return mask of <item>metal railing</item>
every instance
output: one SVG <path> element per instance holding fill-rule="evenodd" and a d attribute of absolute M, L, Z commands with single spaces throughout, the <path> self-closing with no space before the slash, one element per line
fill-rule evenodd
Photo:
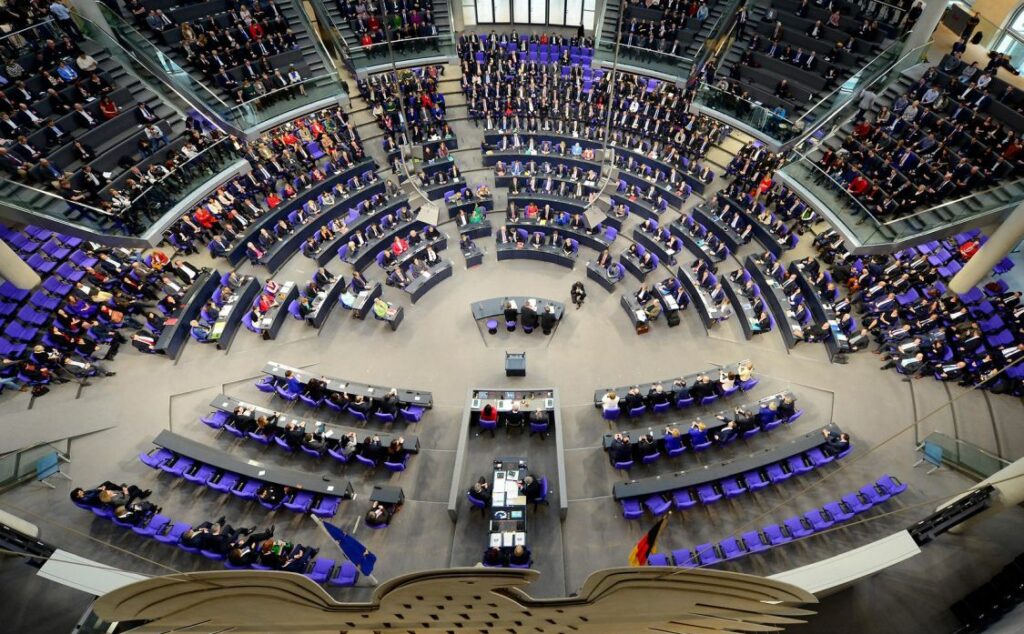
<path fill-rule="evenodd" d="M 942 448 L 942 461 L 960 470 L 974 474 L 983 479 L 990 477 L 1012 463 L 1004 459 L 961 439 L 952 437 L 940 432 L 933 431 L 924 439 L 923 443 L 932 443 Z"/>
<path fill-rule="evenodd" d="M 34 53 L 39 45 L 49 39 L 59 39 L 63 33 L 59 27 L 54 24 L 54 18 L 49 18 L 12 32 L 0 34 L 0 51 L 10 57 L 17 57 L 25 54 Z"/>
<path fill-rule="evenodd" d="M 796 138 L 805 130 L 803 121 L 794 121 L 788 118 L 786 111 L 780 107 L 772 108 L 761 103 L 749 100 L 737 94 L 732 90 L 727 90 L 701 82 L 694 96 L 694 103 L 723 114 L 746 125 L 781 144 Z"/>
<path fill-rule="evenodd" d="M 340 90 L 337 73 L 330 72 L 325 74 L 301 80 L 268 92 L 247 96 L 247 87 L 251 85 L 246 81 L 239 85 L 238 89 L 245 99 L 233 106 L 229 106 L 224 115 L 226 121 L 236 128 L 251 129 L 307 104 L 338 97 Z M 287 80 L 287 76 L 281 75 Z"/>
<path fill-rule="evenodd" d="M 63 456 L 69 455 L 69 440 L 65 439 L 51 443 L 41 444 L 5 454 L 0 457 L 0 490 L 4 490 L 14 485 L 34 477 L 36 473 L 36 463 L 39 459 L 56 451 Z"/>

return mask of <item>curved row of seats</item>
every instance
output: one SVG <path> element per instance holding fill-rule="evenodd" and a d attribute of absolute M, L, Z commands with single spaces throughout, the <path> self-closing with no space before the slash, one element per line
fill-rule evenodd
<path fill-rule="evenodd" d="M 706 543 L 691 549 L 675 549 L 670 554 L 656 553 L 648 557 L 648 566 L 676 566 L 688 568 L 711 565 L 740 558 L 750 554 L 761 552 L 828 529 L 885 502 L 905 490 L 907 486 L 887 473 L 874 482 L 842 496 L 839 500 L 826 503 L 821 507 L 786 519 L 782 522 L 744 533 L 738 537 L 729 537 L 717 543 Z"/>
<path fill-rule="evenodd" d="M 851 444 L 846 450 L 834 456 L 828 455 L 819 447 L 801 453 L 741 475 L 672 492 L 671 499 L 666 495 L 656 494 L 643 498 L 624 498 L 620 500 L 623 515 L 626 520 L 642 519 L 645 507 L 653 517 L 659 517 L 667 512 L 674 506 L 677 510 L 682 511 L 700 504 L 709 505 L 724 498 L 733 498 L 748 492 L 753 492 L 789 479 L 794 476 L 803 474 L 847 456 L 854 449 Z"/>
<path fill-rule="evenodd" d="M 97 517 L 109 519 L 116 525 L 130 530 L 137 535 L 154 539 L 158 542 L 172 545 L 188 553 L 199 554 L 208 559 L 225 562 L 225 567 L 231 569 L 242 569 L 273 570 L 258 563 L 248 566 L 235 566 L 226 561 L 226 555 L 185 545 L 181 542 L 182 536 L 192 528 L 191 524 L 184 522 L 177 522 L 162 514 L 153 514 L 145 524 L 138 526 L 118 521 L 109 508 L 92 506 L 75 502 L 78 507 L 93 512 Z M 326 583 L 331 586 L 354 586 L 359 576 L 358 569 L 348 560 L 337 565 L 334 559 L 317 557 L 310 562 L 307 570 L 302 573 L 317 584 Z"/>
<path fill-rule="evenodd" d="M 220 493 L 231 494 L 243 500 L 259 500 L 260 504 L 269 510 L 275 510 L 282 507 L 297 513 L 310 513 L 319 517 L 329 518 L 335 515 L 343 498 L 328 495 L 320 496 L 302 491 L 293 491 L 284 497 L 278 505 L 271 505 L 258 498 L 257 492 L 265 483 L 257 479 L 247 479 L 237 474 L 220 470 L 164 448 L 160 448 L 152 452 L 139 454 L 139 459 L 148 466 L 200 486 L 205 486 Z"/>

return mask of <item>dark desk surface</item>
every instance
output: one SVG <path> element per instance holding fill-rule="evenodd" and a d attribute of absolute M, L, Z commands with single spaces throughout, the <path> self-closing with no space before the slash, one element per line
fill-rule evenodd
<path fill-rule="evenodd" d="M 441 260 L 431 268 L 428 272 L 419 274 L 402 289 L 409 294 L 413 303 L 415 303 L 425 294 L 435 286 L 444 280 L 450 278 L 453 273 L 453 263 L 449 260 Z"/>
<path fill-rule="evenodd" d="M 595 234 L 568 226 L 561 226 L 553 224 L 540 224 L 534 221 L 520 218 L 520 220 L 507 222 L 506 226 L 509 230 L 524 229 L 530 233 L 538 232 L 547 237 L 556 231 L 559 233 L 560 238 L 573 238 L 581 245 L 601 252 L 612 244 L 603 238 L 603 232 Z"/>
<path fill-rule="evenodd" d="M 755 333 L 759 334 L 762 332 L 758 323 L 756 314 L 750 301 L 743 292 L 742 287 L 737 285 L 728 278 L 728 275 L 720 279 L 724 292 L 734 308 L 739 318 L 741 327 L 744 333 L 745 339 L 751 339 Z"/>
<path fill-rule="evenodd" d="M 315 307 L 313 311 L 306 319 L 307 323 L 313 327 L 318 328 L 322 327 L 338 302 L 338 299 L 345 288 L 347 283 L 343 276 L 338 275 L 333 283 L 326 289 L 322 289 L 323 297 Z"/>
<path fill-rule="evenodd" d="M 290 302 L 298 298 L 298 285 L 292 281 L 287 281 L 281 285 L 275 300 L 278 303 L 269 309 L 257 325 L 262 332 L 264 339 L 274 339 L 285 321 L 290 315 L 288 309 Z"/>
<path fill-rule="evenodd" d="M 539 388 L 530 390 L 488 389 L 478 389 L 473 391 L 469 409 L 473 412 L 479 412 L 487 404 L 493 405 L 499 412 L 510 411 L 514 403 L 520 403 L 523 412 L 535 411 L 543 398 L 543 408 L 547 411 L 555 411 L 554 391 L 549 388 Z"/>
<path fill-rule="evenodd" d="M 734 253 L 738 250 L 743 243 L 742 239 L 739 234 L 730 226 L 724 222 L 710 209 L 710 205 L 700 205 L 693 208 L 692 213 L 693 218 L 704 226 L 709 231 L 715 234 Z"/>
<path fill-rule="evenodd" d="M 527 245 L 519 248 L 515 243 L 497 244 L 496 251 L 498 260 L 513 259 L 533 259 L 557 264 L 569 268 L 573 268 L 576 260 L 575 256 L 566 256 L 560 247 L 545 246 L 535 247 Z"/>
<path fill-rule="evenodd" d="M 825 440 L 821 430 L 826 429 L 836 433 L 842 432 L 836 425 L 832 424 L 825 427 L 818 428 L 787 443 L 752 453 L 746 456 L 671 474 L 616 483 L 613 488 L 613 498 L 617 500 L 661 494 L 667 494 L 681 489 L 715 482 L 724 478 L 735 476 L 757 469 L 823 445 Z"/>
<path fill-rule="evenodd" d="M 675 264 L 678 251 L 670 249 L 663 243 L 657 240 L 653 234 L 644 231 L 638 226 L 633 232 L 634 241 L 638 243 L 658 257 L 660 263 L 666 265 Z"/>
<path fill-rule="evenodd" d="M 337 256 L 338 248 L 350 241 L 356 231 L 366 229 L 371 223 L 378 222 L 389 214 L 396 213 L 403 207 L 409 207 L 409 199 L 404 195 L 398 195 L 383 206 L 368 214 L 356 217 L 355 221 L 345 220 L 349 230 L 344 234 L 338 234 L 332 239 L 322 245 L 315 258 L 318 265 L 323 266 Z"/>
<path fill-rule="evenodd" d="M 331 475 L 314 474 L 286 469 L 277 465 L 249 459 L 243 460 L 210 447 L 206 444 L 186 438 L 164 429 L 153 441 L 154 444 L 207 465 L 238 474 L 248 479 L 277 484 L 316 493 L 341 497 L 350 497 L 355 491 L 349 480 Z"/>
<path fill-rule="evenodd" d="M 658 381 L 631 384 L 626 386 L 601 388 L 594 390 L 594 406 L 600 408 L 602 404 L 603 397 L 610 391 L 615 391 L 620 398 L 624 397 L 633 386 L 639 387 L 642 396 L 646 396 L 647 392 L 655 383 L 660 382 L 667 392 L 671 392 L 673 382 L 678 378 L 683 378 L 688 386 L 692 386 L 697 377 L 705 373 L 713 380 L 719 378 L 719 372 L 723 371 L 727 373 L 731 371 L 735 372 L 741 361 L 722 366 L 714 366 L 708 369 L 683 375 L 678 375 Z"/>
<path fill-rule="evenodd" d="M 391 388 L 341 380 L 329 377 L 324 377 L 327 382 L 327 390 L 379 399 L 383 397 Z M 305 384 L 305 379 L 323 377 L 319 373 L 311 372 L 290 366 L 269 361 L 261 371 L 266 374 L 283 379 L 287 371 L 291 370 L 301 383 Z M 432 396 L 430 392 L 396 388 L 399 401 L 401 405 L 414 405 L 429 408 L 433 405 Z"/>
<path fill-rule="evenodd" d="M 721 316 L 721 312 L 718 306 L 711 297 L 709 292 L 697 283 L 688 266 L 680 266 L 677 270 L 677 276 L 698 312 L 705 327 L 709 330 Z"/>
<path fill-rule="evenodd" d="M 528 299 L 536 299 L 538 317 L 549 306 L 553 307 L 556 320 L 560 320 L 564 316 L 565 304 L 542 298 L 532 298 L 524 296 L 503 296 L 474 302 L 471 307 L 474 320 L 478 320 L 504 316 L 504 304 L 509 300 L 514 301 L 519 311 L 526 303 Z"/>
<path fill-rule="evenodd" d="M 797 320 L 789 305 L 787 296 L 775 279 L 768 276 L 762 268 L 754 261 L 752 256 L 748 256 L 745 260 L 745 268 L 754 282 L 761 290 L 763 298 L 771 311 L 777 326 L 788 348 L 794 347 L 798 341 L 798 336 L 802 339 L 802 327 Z"/>
<path fill-rule="evenodd" d="M 228 350 L 241 325 L 243 317 L 251 307 L 254 300 L 260 291 L 262 285 L 253 277 L 248 277 L 241 287 L 232 296 L 233 301 L 226 303 L 221 309 L 213 328 L 213 334 L 217 334 L 219 329 L 219 335 L 216 340 L 216 347 L 221 350 Z"/>
<path fill-rule="evenodd" d="M 207 269 L 200 273 L 193 285 L 186 292 L 180 303 L 180 307 L 173 316 L 178 322 L 169 326 L 165 326 L 156 343 L 156 350 L 165 354 L 172 359 L 176 359 L 182 348 L 189 338 L 191 329 L 190 322 L 198 317 L 203 307 L 213 294 L 219 285 L 221 275 L 218 271 Z"/>
<path fill-rule="evenodd" d="M 381 440 L 382 445 L 387 446 L 394 438 L 401 437 L 405 440 L 404 446 L 409 453 L 418 453 L 420 449 L 420 442 L 418 436 L 406 434 L 396 434 L 380 432 L 363 428 L 353 428 L 313 419 L 303 419 L 287 413 L 280 413 L 275 410 L 226 395 L 217 395 L 210 401 L 210 406 L 215 410 L 231 413 L 240 405 L 252 410 L 256 417 L 265 416 L 269 418 L 278 413 L 279 417 L 276 424 L 279 428 L 283 428 L 288 424 L 293 422 L 311 432 L 318 425 L 323 425 L 325 432 L 332 431 L 331 437 L 336 439 L 350 432 L 354 432 L 360 442 L 368 436 L 378 436 Z"/>
<path fill-rule="evenodd" d="M 349 253 L 344 260 L 351 264 L 357 270 L 362 270 L 375 261 L 376 255 L 386 249 L 390 248 L 396 236 L 407 236 L 410 231 L 414 229 L 418 232 L 426 225 L 421 221 L 414 219 L 407 222 L 401 222 L 384 231 L 380 238 L 366 243 L 355 253 Z"/>
<path fill-rule="evenodd" d="M 813 282 L 796 261 L 791 261 L 787 271 L 797 274 L 797 283 L 802 289 L 810 311 L 818 326 L 828 325 L 832 336 L 824 341 L 831 360 L 838 354 L 849 351 L 849 341 L 847 335 L 839 328 L 837 316 L 830 303 L 821 296 Z"/>
<path fill-rule="evenodd" d="M 467 218 L 472 212 L 479 204 L 486 212 L 493 211 L 494 207 L 493 197 L 475 198 L 455 204 L 448 203 L 447 207 L 450 218 L 457 218 L 459 211 L 466 211 Z"/>
<path fill-rule="evenodd" d="M 367 285 L 366 289 L 357 295 L 352 307 L 353 317 L 362 320 L 369 314 L 372 309 L 373 301 L 382 295 L 382 285 L 378 282 L 372 282 Z"/>
<path fill-rule="evenodd" d="M 515 204 L 520 217 L 525 216 L 525 211 L 529 203 L 533 202 L 537 204 L 539 208 L 543 209 L 544 205 L 550 205 L 551 209 L 556 212 L 565 211 L 571 214 L 576 213 L 583 213 L 588 206 L 587 200 L 579 200 L 539 194 L 529 194 L 521 193 L 518 195 L 508 195 L 507 200 L 509 205 Z"/>
<path fill-rule="evenodd" d="M 723 200 L 733 209 L 741 213 L 752 227 L 752 234 L 765 249 L 773 254 L 776 258 L 780 257 L 786 248 L 781 244 L 776 236 L 754 215 L 747 213 L 745 209 L 734 199 L 722 193 Z M 713 203 L 708 203 L 709 208 Z"/>

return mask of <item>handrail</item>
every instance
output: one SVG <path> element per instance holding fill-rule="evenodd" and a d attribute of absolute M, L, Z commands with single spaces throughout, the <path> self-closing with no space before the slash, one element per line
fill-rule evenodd
<path fill-rule="evenodd" d="M 352 50 L 359 51 L 388 46 L 390 43 L 390 47 L 401 46 L 409 42 L 413 42 L 417 40 L 438 40 L 447 39 L 448 34 L 444 34 L 438 33 L 437 35 L 419 36 L 411 38 L 404 38 L 396 40 L 389 39 L 383 42 L 376 42 L 370 45 L 359 45 L 352 48 Z M 384 29 L 385 33 L 390 33 L 391 29 Z"/>
<path fill-rule="evenodd" d="M 628 49 L 632 49 L 641 51 L 645 51 L 654 55 L 670 57 L 689 62 L 695 62 L 695 59 L 662 51 L 655 49 L 651 49 L 623 43 L 621 46 Z"/>
<path fill-rule="evenodd" d="M 326 67 L 334 65 L 327 48 L 322 39 L 318 30 L 314 28 L 301 4 L 302 0 L 291 0 L 293 6 L 305 30 L 309 32 L 314 41 L 314 45 L 319 44 L 318 53 L 321 57 Z M 339 74 L 338 79 L 341 79 Z"/>
<path fill-rule="evenodd" d="M 324 28 L 328 29 L 333 37 L 328 37 L 333 41 L 339 41 L 343 50 L 343 54 L 347 57 L 351 56 L 350 47 L 342 32 L 340 27 L 335 21 L 329 10 L 325 7 L 322 0 L 309 0 L 309 3 L 317 17 L 318 22 L 322 24 Z"/>
<path fill-rule="evenodd" d="M 89 204 L 71 201 L 51 191 L 41 189 L 32 185 L 18 181 L 14 181 L 4 176 L 0 176 L 0 183 L 7 184 L 12 186 L 19 190 L 25 189 L 45 196 L 49 198 L 56 199 L 68 204 L 88 209 L 104 216 L 112 217 L 114 214 L 101 208 L 93 206 Z M 21 202 L 18 198 L 5 195 L 2 204 L 13 204 L 17 205 Z M 29 211 L 36 211 L 32 209 L 26 209 Z"/>
<path fill-rule="evenodd" d="M 836 180 L 827 172 L 819 167 L 816 163 L 803 153 L 794 150 L 794 154 L 801 157 L 791 163 L 803 162 L 822 176 L 827 179 L 842 191 L 846 192 L 846 185 Z M 847 198 L 855 203 L 864 213 L 874 221 L 876 227 L 882 224 L 856 197 L 850 196 L 847 192 Z"/>
<path fill-rule="evenodd" d="M 843 90 L 844 84 L 840 84 L 802 114 L 798 121 L 807 116 L 819 106 L 833 95 Z M 868 67 L 883 56 L 889 53 L 892 48 L 903 43 L 902 38 L 894 41 L 877 55 L 861 67 L 861 70 Z M 905 58 L 905 55 L 888 67 L 877 74 L 862 90 L 874 84 L 882 77 L 893 67 Z M 820 123 L 814 127 L 820 127 Z"/>
<path fill-rule="evenodd" d="M 135 34 L 146 44 L 150 46 L 158 53 L 174 63 L 175 67 L 190 78 L 193 84 L 199 86 L 217 103 L 225 109 L 230 109 L 229 105 L 225 102 L 203 82 L 197 80 L 186 70 L 179 65 L 167 54 L 152 44 L 147 37 L 118 15 L 101 3 L 97 3 L 107 22 L 120 29 L 124 29 Z M 82 20 L 91 24 L 93 28 L 107 36 L 110 40 L 129 56 L 136 59 L 141 51 L 129 50 L 121 43 L 117 37 L 111 37 L 91 20 L 76 14 Z M 178 89 L 165 79 L 163 73 L 154 73 L 166 85 L 188 103 L 190 103 L 188 99 L 178 91 Z M 160 64 L 160 60 L 156 59 L 155 63 Z"/>
<path fill-rule="evenodd" d="M 930 207 L 896 219 L 881 223 L 886 226 L 895 224 L 923 214 L 964 202 L 970 199 L 986 194 L 1003 189 L 1010 184 L 1024 182 L 1024 178 L 1022 178 L 968 194 L 959 198 L 945 202 L 941 204 Z M 1009 201 L 999 208 L 1004 208 L 1010 205 L 1018 205 L 1024 199 L 1024 195 L 1019 198 Z"/>
<path fill-rule="evenodd" d="M 281 93 L 294 90 L 300 85 L 304 86 L 321 80 L 325 78 L 335 80 L 335 73 L 327 73 L 305 79 L 295 84 L 290 83 L 284 87 L 275 89 L 253 98 L 228 107 L 228 112 L 233 113 L 256 102 Z M 286 79 L 288 75 L 283 75 Z"/>
<path fill-rule="evenodd" d="M 221 144 L 228 141 L 229 137 L 225 136 L 204 148 L 193 157 L 178 165 L 165 176 L 145 189 L 137 196 L 131 199 L 132 206 L 138 201 L 144 198 L 151 191 L 158 186 L 160 186 L 178 172 L 185 166 L 199 159 L 214 149 Z"/>
<path fill-rule="evenodd" d="M 54 22 L 55 18 L 47 18 L 34 24 L 12 32 L 0 35 L 0 43 L 4 40 L 18 35 L 24 32 L 36 29 Z"/>

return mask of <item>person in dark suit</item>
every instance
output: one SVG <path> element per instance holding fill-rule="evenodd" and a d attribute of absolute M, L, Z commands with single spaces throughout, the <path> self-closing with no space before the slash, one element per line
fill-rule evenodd
<path fill-rule="evenodd" d="M 543 334 L 548 335 L 551 333 L 556 321 L 555 315 L 553 306 L 545 306 L 544 312 L 542 313 L 540 318 Z"/>
<path fill-rule="evenodd" d="M 520 492 L 526 499 L 527 504 L 531 504 L 538 501 L 542 493 L 542 488 L 538 479 L 532 475 L 527 475 L 519 484 Z"/>
<path fill-rule="evenodd" d="M 469 488 L 468 495 L 474 499 L 485 504 L 485 506 L 489 506 L 491 502 L 491 492 L 486 479 L 482 476 Z"/>
<path fill-rule="evenodd" d="M 238 535 L 232 544 L 228 556 L 228 561 L 234 566 L 242 567 L 251 565 L 257 561 L 259 557 L 259 545 L 274 536 L 274 528 L 273 524 L 269 529 L 258 533 L 251 529 L 247 531 L 239 531 Z"/>
<path fill-rule="evenodd" d="M 721 444 L 725 444 L 736 438 L 739 433 L 738 426 L 735 420 L 728 422 L 715 436 L 715 440 Z"/>
<path fill-rule="evenodd" d="M 141 526 L 153 515 L 160 512 L 162 509 L 151 502 L 145 501 L 140 502 L 136 501 L 132 501 L 125 505 L 117 506 L 114 512 L 114 517 L 121 522 L 129 524 L 133 526 Z"/>
<path fill-rule="evenodd" d="M 609 448 L 609 460 L 613 465 L 617 463 L 626 462 L 632 460 L 632 456 L 633 452 L 628 433 L 618 433 L 614 435 L 611 445 Z"/>
<path fill-rule="evenodd" d="M 520 313 L 520 317 L 523 327 L 532 329 L 538 327 L 539 323 L 539 318 L 536 309 L 535 301 L 531 299 L 527 301 L 521 309 Z"/>
<path fill-rule="evenodd" d="M 261 485 L 257 492 L 258 499 L 272 506 L 278 506 L 283 500 L 288 492 L 288 488 L 275 483 L 268 482 Z"/>
<path fill-rule="evenodd" d="M 822 433 L 825 438 L 825 442 L 822 449 L 825 454 L 831 456 L 835 456 L 847 450 L 850 446 L 850 436 L 846 433 L 837 433 L 823 428 Z"/>

